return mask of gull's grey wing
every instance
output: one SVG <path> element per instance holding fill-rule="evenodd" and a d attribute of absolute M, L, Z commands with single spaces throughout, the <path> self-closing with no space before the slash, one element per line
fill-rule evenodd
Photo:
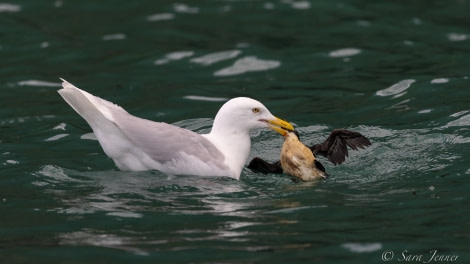
<path fill-rule="evenodd" d="M 309 147 L 312 151 L 314 155 L 318 154 L 328 158 L 329 161 L 336 165 L 338 165 L 345 161 L 345 159 L 348 155 L 347 146 L 354 150 L 358 150 L 360 148 L 364 148 L 371 145 L 371 142 L 365 137 L 361 134 L 357 132 L 341 129 L 335 129 L 324 142 L 313 146 Z"/>
<path fill-rule="evenodd" d="M 181 153 L 197 157 L 204 162 L 210 162 L 222 169 L 228 168 L 224 163 L 225 157 L 211 142 L 201 135 L 189 130 L 165 123 L 152 121 L 133 116 L 125 112 L 113 112 L 113 121 L 129 139 L 132 142 L 146 153 L 157 162 L 164 163 L 181 157 Z"/>

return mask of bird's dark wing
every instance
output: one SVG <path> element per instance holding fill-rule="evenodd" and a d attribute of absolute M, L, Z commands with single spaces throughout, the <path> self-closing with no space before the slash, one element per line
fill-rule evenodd
<path fill-rule="evenodd" d="M 336 165 L 343 163 L 348 154 L 347 146 L 354 150 L 358 150 L 360 148 L 364 148 L 372 144 L 370 141 L 360 133 L 342 129 L 335 129 L 323 143 L 311 146 L 310 148 L 314 154 L 318 154 L 328 158 L 329 161 Z"/>
<path fill-rule="evenodd" d="M 272 173 L 280 174 L 284 172 L 283 171 L 280 161 L 279 161 L 272 163 L 267 162 L 262 159 L 258 157 L 256 157 L 252 159 L 247 167 L 252 170 L 256 172 L 260 172 L 265 174 Z"/>

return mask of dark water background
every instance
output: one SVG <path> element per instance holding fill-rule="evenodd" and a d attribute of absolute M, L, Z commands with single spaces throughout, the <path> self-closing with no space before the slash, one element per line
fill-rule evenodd
<path fill-rule="evenodd" d="M 0 263 L 383 263 L 425 263 L 433 253 L 458 257 L 432 263 L 470 263 L 470 209 L 469 205 L 470 171 L 470 4 L 465 0 L 433 1 L 310 1 L 304 0 L 258 1 L 28 1 L 0 2 Z M 332 129 L 342 127 L 360 132 L 369 137 L 374 144 L 368 149 L 352 153 L 344 164 L 336 167 L 322 160 L 332 177 L 320 183 L 294 183 L 285 175 L 258 175 L 245 168 L 240 181 L 222 178 L 171 177 L 158 172 L 129 173 L 119 171 L 90 136 L 91 128 L 57 95 L 61 76 L 81 88 L 119 104 L 137 116 L 176 124 L 200 132 L 207 132 L 217 110 L 226 99 L 237 96 L 249 96 L 260 100 L 276 115 L 295 123 L 306 144 L 321 142 Z M 282 138 L 269 131 L 259 131 L 253 134 L 251 155 L 273 160 L 278 159 Z"/>

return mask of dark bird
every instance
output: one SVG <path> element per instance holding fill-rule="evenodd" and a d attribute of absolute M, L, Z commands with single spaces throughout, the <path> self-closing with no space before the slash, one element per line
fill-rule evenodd
<path fill-rule="evenodd" d="M 371 145 L 370 141 L 360 133 L 342 129 L 335 129 L 323 143 L 317 144 L 310 147 L 306 146 L 300 141 L 300 137 L 297 131 L 285 132 L 284 134 L 285 140 L 282 147 L 279 161 L 272 163 L 267 162 L 257 156 L 249 163 L 248 167 L 254 171 L 265 173 L 285 173 L 293 176 L 303 181 L 310 181 L 327 177 L 328 176 L 323 165 L 315 158 L 317 154 L 325 157 L 336 166 L 343 163 L 348 155 L 348 147 L 354 150 L 358 150 L 360 148 L 364 148 Z"/>

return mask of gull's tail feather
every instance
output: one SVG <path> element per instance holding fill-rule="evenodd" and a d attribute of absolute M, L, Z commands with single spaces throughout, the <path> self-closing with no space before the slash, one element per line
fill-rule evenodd
<path fill-rule="evenodd" d="M 107 122 L 111 121 L 112 123 L 114 120 L 112 112 L 116 111 L 121 112 L 127 113 L 123 108 L 110 102 L 95 96 L 76 87 L 70 83 L 63 79 L 60 79 L 64 82 L 62 84 L 63 88 L 58 91 L 65 101 L 80 115 L 94 128 L 101 125 L 103 121 Z"/>
<path fill-rule="evenodd" d="M 124 109 L 110 102 L 95 96 L 76 87 L 63 79 L 62 88 L 58 92 L 63 98 L 78 114 L 84 118 L 91 127 L 106 154 L 115 160 L 116 164 L 120 167 L 117 159 L 121 158 L 128 150 L 131 146 L 131 144 L 121 130 L 114 120 L 114 114 L 128 114 Z"/>

